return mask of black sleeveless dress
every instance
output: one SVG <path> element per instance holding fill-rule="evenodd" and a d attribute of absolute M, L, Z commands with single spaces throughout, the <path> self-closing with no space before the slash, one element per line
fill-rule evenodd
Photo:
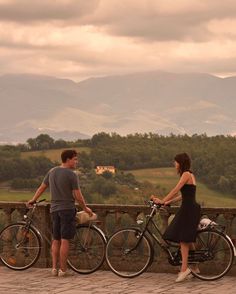
<path fill-rule="evenodd" d="M 170 224 L 167 228 L 162 239 L 174 242 L 184 242 L 188 243 L 195 242 L 196 240 L 197 228 L 200 220 L 200 216 L 201 210 L 200 205 L 196 201 L 195 197 L 196 191 L 196 186 L 192 184 L 185 184 L 181 189 L 182 199 L 182 203 L 180 208 L 177 212 L 175 216 Z"/>

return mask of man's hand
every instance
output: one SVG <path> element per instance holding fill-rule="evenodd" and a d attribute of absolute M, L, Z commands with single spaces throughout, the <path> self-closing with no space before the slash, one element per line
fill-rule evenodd
<path fill-rule="evenodd" d="M 93 214 L 92 210 L 88 207 L 87 206 L 83 209 L 87 214 L 88 212 L 89 216 L 93 216 Z"/>
<path fill-rule="evenodd" d="M 26 203 L 26 205 L 28 208 L 32 207 L 32 206 L 35 202 L 36 201 L 32 199 L 30 200 Z"/>

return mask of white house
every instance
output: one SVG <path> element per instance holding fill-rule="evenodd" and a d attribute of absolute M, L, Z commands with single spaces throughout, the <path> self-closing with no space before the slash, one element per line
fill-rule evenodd
<path fill-rule="evenodd" d="M 113 174 L 115 174 L 115 167 L 113 166 L 97 166 L 95 172 L 96 170 L 96 174 L 102 174 L 107 171 Z"/>

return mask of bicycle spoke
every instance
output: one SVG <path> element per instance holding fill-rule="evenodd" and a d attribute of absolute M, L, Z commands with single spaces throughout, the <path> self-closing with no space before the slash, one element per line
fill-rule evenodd
<path fill-rule="evenodd" d="M 230 243 L 226 237 L 222 233 L 215 231 L 208 231 L 202 231 L 198 233 L 196 242 L 195 247 L 196 247 L 195 260 L 191 263 L 196 263 L 197 259 L 198 260 L 197 264 L 199 273 L 194 273 L 194 275 L 201 279 L 206 280 L 214 280 L 219 278 L 226 274 L 231 267 L 233 262 L 234 254 L 233 249 Z"/>
<path fill-rule="evenodd" d="M 39 239 L 37 235 L 32 228 L 27 229 L 24 225 L 20 224 L 12 224 L 3 230 L 0 235 L 0 258 L 5 265 L 12 269 L 17 270 L 21 270 L 26 269 L 33 265 L 37 260 L 39 256 L 41 248 Z"/>
<path fill-rule="evenodd" d="M 125 229 L 117 232 L 112 235 L 108 241 L 106 252 L 106 259 L 109 266 L 113 272 L 120 276 L 125 277 L 134 277 L 142 273 L 148 266 L 150 262 L 152 255 L 152 251 L 149 242 L 145 236 L 139 239 L 139 231 L 132 229 Z"/>
<path fill-rule="evenodd" d="M 74 238 L 70 243 L 70 247 L 68 259 L 68 263 L 72 269 L 79 273 L 85 274 L 94 272 L 101 266 L 104 260 L 105 256 L 105 241 L 103 237 L 99 231 L 95 227 L 89 226 L 83 225 L 85 226 L 78 226 L 76 234 Z"/>

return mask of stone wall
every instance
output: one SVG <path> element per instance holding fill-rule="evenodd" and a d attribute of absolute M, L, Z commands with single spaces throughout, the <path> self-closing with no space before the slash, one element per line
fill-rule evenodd
<path fill-rule="evenodd" d="M 90 206 L 94 212 L 96 212 L 98 216 L 98 225 L 103 230 L 107 237 L 113 232 L 118 229 L 130 225 L 136 225 L 136 218 L 143 218 L 150 212 L 150 208 L 144 205 L 114 205 L 92 204 Z M 202 210 L 202 214 L 207 216 L 211 219 L 225 225 L 227 234 L 232 238 L 235 245 L 236 243 L 236 208 L 212 208 L 204 207 Z M 0 218 L 1 228 L 13 222 L 22 220 L 24 215 L 27 211 L 24 203 L 20 202 L 0 202 Z M 42 203 L 37 208 L 35 215 L 36 219 L 35 226 L 50 240 L 51 237 L 50 232 L 50 222 L 49 203 Z M 164 212 L 159 215 L 155 216 L 156 220 L 160 225 L 162 231 L 164 231 L 179 207 L 170 207 L 167 212 Z M 171 266 L 166 262 L 166 258 L 157 252 L 158 258 L 154 258 L 154 262 L 150 269 L 152 271 L 176 271 L 173 266 Z M 39 260 L 35 266 L 42 267 L 48 267 L 51 265 L 50 246 L 49 242 L 44 240 L 42 252 Z M 236 266 L 235 263 L 230 272 L 231 274 L 236 275 Z M 107 268 L 105 263 L 103 268 Z"/>

